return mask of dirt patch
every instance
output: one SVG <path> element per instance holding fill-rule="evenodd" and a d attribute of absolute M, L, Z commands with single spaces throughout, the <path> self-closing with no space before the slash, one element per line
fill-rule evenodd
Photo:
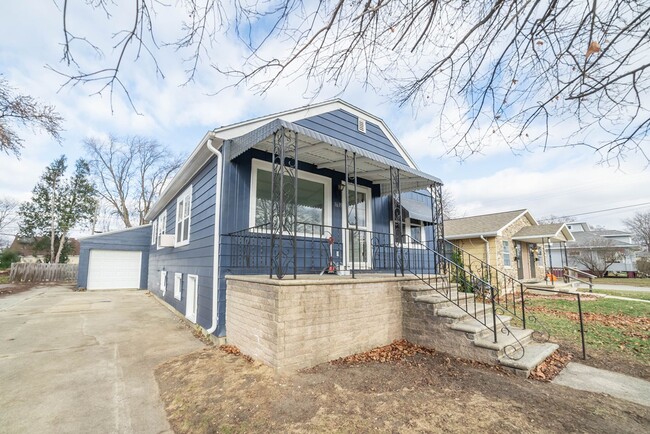
<path fill-rule="evenodd" d="M 32 283 L 17 283 L 15 284 L 8 284 L 9 286 L 4 287 L 0 287 L 0 297 L 4 297 L 13 294 L 15 294 L 27 291 L 36 286 L 38 286 Z"/>
<path fill-rule="evenodd" d="M 442 353 L 416 351 L 412 348 L 398 345 L 366 356 L 324 364 L 292 375 L 276 375 L 271 368 L 211 347 L 166 362 L 155 370 L 170 422 L 177 433 L 260 432 L 308 433 L 315 432 L 451 432 L 586 432 L 601 433 L 620 432 L 641 433 L 650 425 L 650 408 L 598 394 L 578 391 L 553 384 L 520 378 L 496 368 L 463 361 Z M 385 355 L 401 353 L 399 357 Z"/>

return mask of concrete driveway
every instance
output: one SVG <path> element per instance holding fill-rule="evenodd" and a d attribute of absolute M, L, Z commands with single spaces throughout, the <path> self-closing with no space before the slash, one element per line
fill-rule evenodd
<path fill-rule="evenodd" d="M 69 287 L 38 288 L 0 298 L 0 431 L 10 433 L 40 432 L 91 433 L 150 433 L 171 432 L 153 373 L 154 367 L 169 358 L 195 350 L 203 346 L 175 316 L 143 291 L 110 291 L 72 292 Z"/>

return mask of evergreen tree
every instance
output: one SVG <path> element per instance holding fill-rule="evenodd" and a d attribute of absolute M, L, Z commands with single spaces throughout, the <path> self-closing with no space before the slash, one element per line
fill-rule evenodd
<path fill-rule="evenodd" d="M 67 165 L 65 156 L 61 156 L 49 165 L 33 190 L 31 201 L 24 203 L 20 209 L 20 231 L 22 235 L 32 237 L 40 237 L 47 236 L 50 241 L 50 248 L 49 257 L 51 262 L 59 263 L 63 259 L 62 255 L 70 230 L 89 222 L 92 218 L 97 203 L 95 186 L 89 181 L 89 164 L 82 159 L 76 161 L 74 173 L 70 178 L 66 178 Z"/>

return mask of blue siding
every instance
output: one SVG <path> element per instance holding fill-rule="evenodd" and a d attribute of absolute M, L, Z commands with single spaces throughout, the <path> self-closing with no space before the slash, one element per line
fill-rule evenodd
<path fill-rule="evenodd" d="M 192 192 L 190 226 L 190 241 L 188 245 L 177 247 L 158 248 L 154 245 L 150 245 L 149 274 L 149 288 L 152 293 L 163 299 L 181 313 L 186 314 L 186 302 L 187 274 L 198 275 L 198 300 L 197 323 L 207 330 L 211 325 L 212 289 L 213 285 L 214 231 L 216 164 L 216 158 L 212 157 L 207 163 L 182 191 L 179 195 L 192 185 Z M 176 197 L 166 206 L 167 216 L 166 232 L 170 234 L 175 233 L 176 213 Z M 181 301 L 174 298 L 174 273 L 183 273 L 183 279 L 181 287 Z M 164 297 L 160 290 L 160 272 L 163 270 L 167 272 L 167 290 Z"/>
<path fill-rule="evenodd" d="M 382 131 L 379 126 L 369 121 L 366 122 L 366 134 L 359 132 L 357 126 L 357 116 L 341 109 L 333 111 L 294 122 L 295 123 L 318 132 L 359 147 L 386 158 L 397 163 L 408 165 L 408 164 L 386 135 Z"/>
<path fill-rule="evenodd" d="M 97 235 L 84 239 L 80 240 L 80 252 L 77 284 L 79 288 L 86 288 L 87 286 L 89 261 L 90 251 L 94 249 L 99 250 L 134 251 L 142 251 L 140 288 L 144 289 L 148 287 L 148 283 L 147 279 L 148 273 L 149 249 L 151 234 L 151 226 L 147 225 L 129 230 L 122 231 Z"/>

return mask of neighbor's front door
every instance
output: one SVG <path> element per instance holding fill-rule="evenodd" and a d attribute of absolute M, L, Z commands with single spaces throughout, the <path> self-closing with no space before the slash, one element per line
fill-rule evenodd
<path fill-rule="evenodd" d="M 518 274 L 518 279 L 524 279 L 524 275 L 523 252 L 523 243 L 519 242 L 515 242 L 516 257 Z"/>

